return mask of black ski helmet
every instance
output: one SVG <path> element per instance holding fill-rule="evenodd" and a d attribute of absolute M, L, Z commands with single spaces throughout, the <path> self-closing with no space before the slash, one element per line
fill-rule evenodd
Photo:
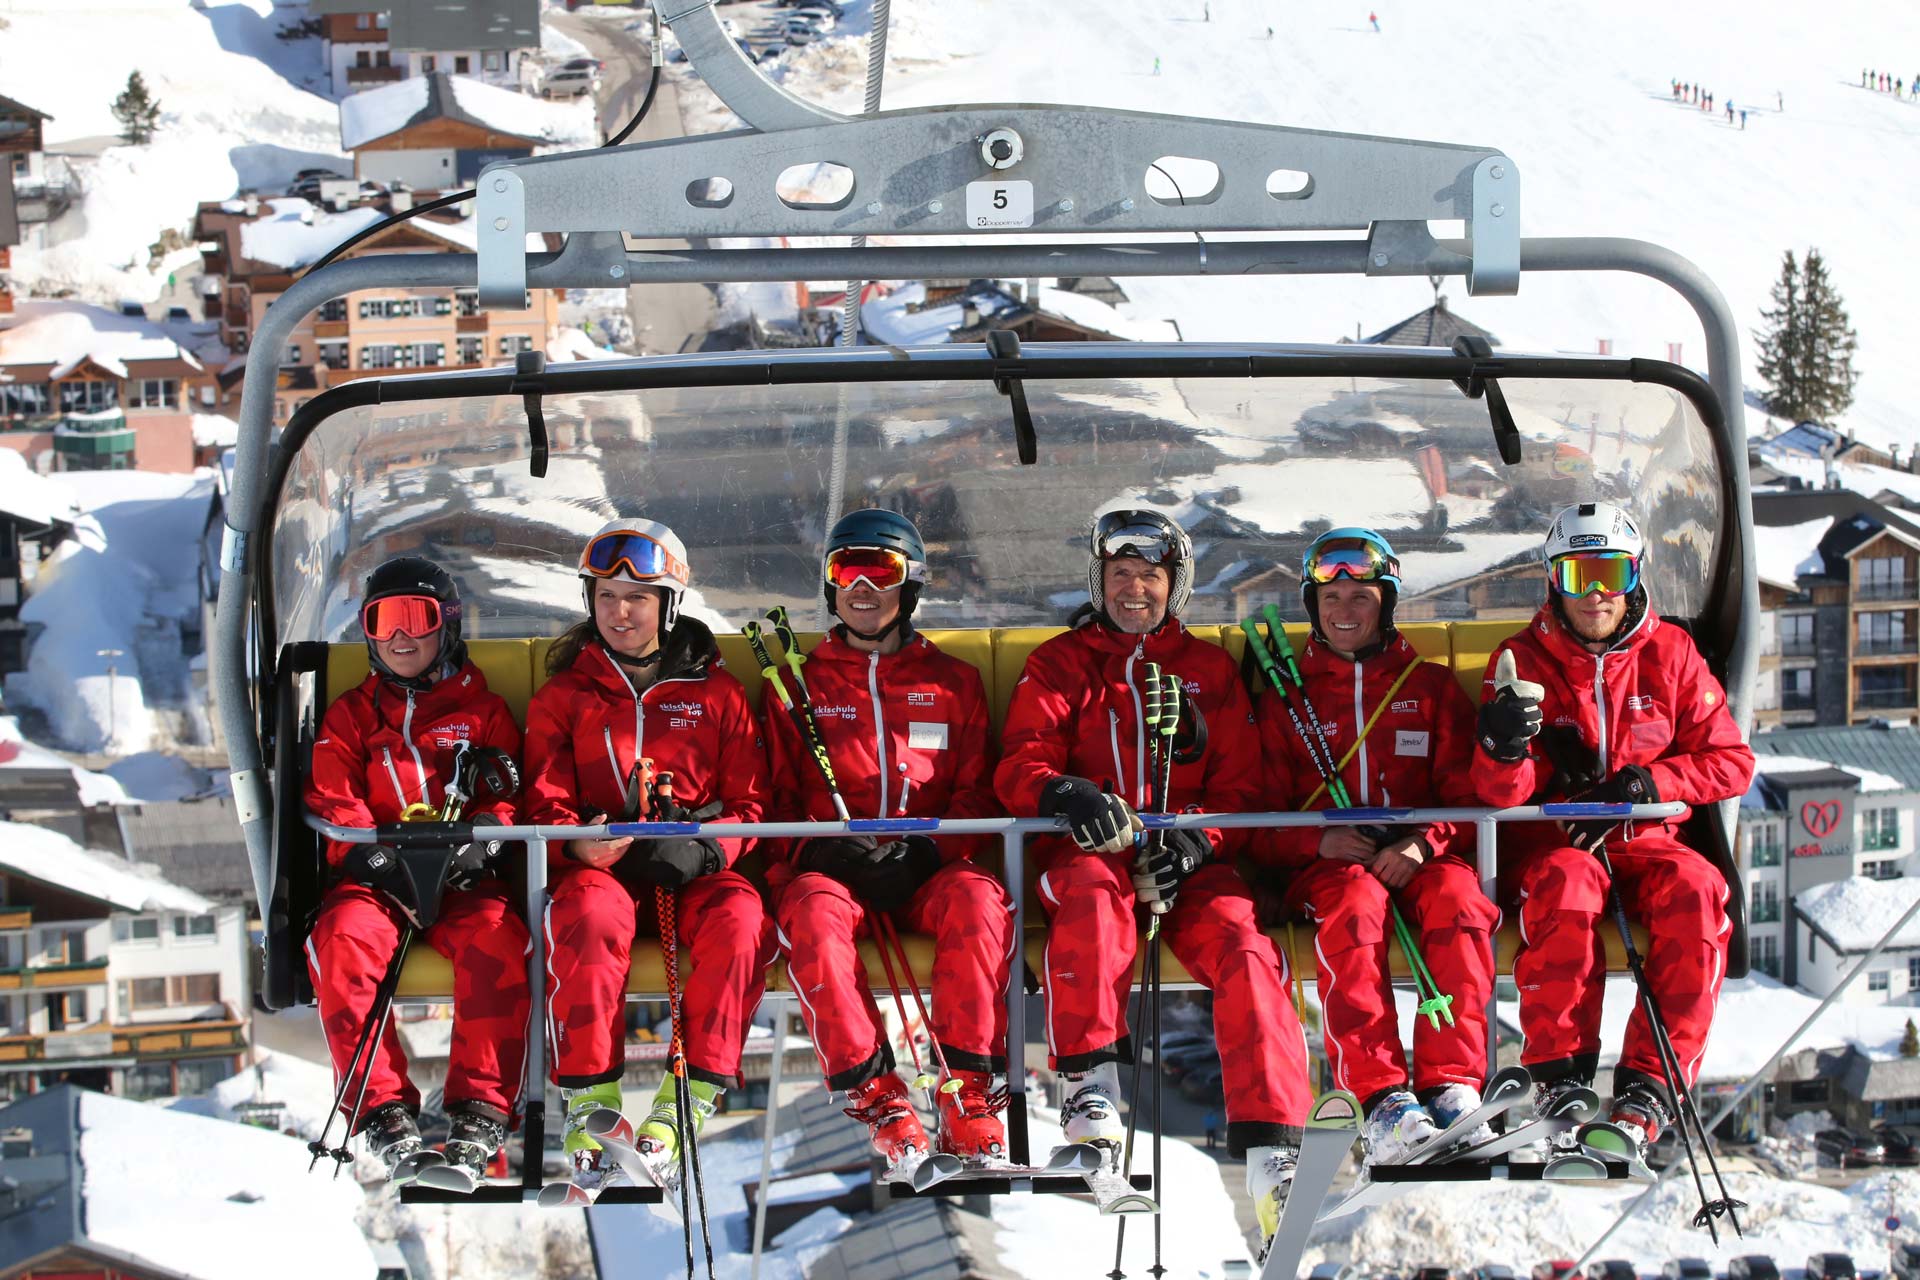
<path fill-rule="evenodd" d="M 428 595 L 440 603 L 442 619 L 437 673 L 443 675 L 460 669 L 466 660 L 467 653 L 461 626 L 461 607 L 458 590 L 450 574 L 434 562 L 420 557 L 406 556 L 390 560 L 379 566 L 368 578 L 362 608 L 378 599 L 403 595 Z M 366 638 L 370 666 L 386 679 L 405 688 L 423 690 L 432 683 L 426 673 L 414 678 L 397 677 L 382 661 L 371 638 Z"/>
<path fill-rule="evenodd" d="M 869 508 L 848 513 L 837 522 L 829 533 L 823 555 L 823 595 L 830 612 L 837 618 L 837 590 L 825 577 L 825 560 L 836 551 L 849 548 L 880 548 L 900 552 L 908 560 L 908 577 L 901 587 L 899 622 L 903 624 L 913 614 L 928 573 L 925 546 L 919 531 L 912 521 L 899 513 L 877 508 Z"/>

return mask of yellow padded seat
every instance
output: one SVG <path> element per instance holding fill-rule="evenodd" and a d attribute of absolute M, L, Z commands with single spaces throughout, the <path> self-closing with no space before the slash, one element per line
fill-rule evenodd
<path fill-rule="evenodd" d="M 1528 624 L 1523 618 L 1510 620 L 1461 622 L 1452 624 L 1453 664 L 1456 677 L 1476 707 L 1481 701 L 1486 670 L 1495 648 Z"/>
<path fill-rule="evenodd" d="M 483 672 L 490 690 L 505 700 L 519 723 L 524 724 L 528 701 L 534 686 L 529 654 L 532 644 L 548 642 L 515 638 L 507 639 L 471 640 L 467 642 L 469 659 Z M 370 669 L 365 644 L 336 643 L 330 646 L 326 671 L 326 685 L 330 698 L 358 685 L 365 679 Z"/>

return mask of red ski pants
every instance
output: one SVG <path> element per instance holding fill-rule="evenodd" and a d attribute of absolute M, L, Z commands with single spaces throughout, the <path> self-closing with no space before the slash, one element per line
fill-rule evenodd
<path fill-rule="evenodd" d="M 1284 897 L 1289 908 L 1316 922 L 1315 946 L 1326 1046 L 1337 1086 L 1366 1101 L 1384 1090 L 1406 1087 L 1409 1077 L 1391 986 L 1389 947 L 1392 938 L 1389 891 L 1364 865 L 1318 858 L 1291 878 Z M 1452 996 L 1453 1025 L 1433 1026 L 1427 1017 L 1415 1018 L 1412 1084 L 1417 1091 L 1459 1082 L 1479 1089 L 1486 1079 L 1486 1007 L 1495 975 L 1491 939 L 1499 920 L 1498 908 L 1485 896 L 1473 866 L 1457 856 L 1444 856 L 1427 861 L 1391 900 L 1399 906 L 1441 993 Z"/>
<path fill-rule="evenodd" d="M 578 865 L 559 871 L 552 885 L 544 922 L 548 989 L 545 1013 L 554 1082 L 565 1088 L 578 1088 L 619 1079 L 625 1068 L 625 994 L 635 933 L 658 937 L 656 906 L 651 888 L 639 900 L 609 871 Z M 766 967 L 771 958 L 771 932 L 759 891 L 737 871 L 725 870 L 695 880 L 676 893 L 683 1036 L 689 1072 L 704 1082 L 729 1087 L 737 1076 L 750 1018 L 763 995 Z"/>
<path fill-rule="evenodd" d="M 1567 846 L 1520 854 L 1508 868 L 1502 884 L 1518 899 L 1524 947 L 1513 965 L 1525 1045 L 1521 1061 L 1540 1079 L 1591 1078 L 1597 1065 L 1606 961 L 1601 930 L 1611 930 L 1607 878 L 1596 856 Z M 1729 888 L 1720 870 L 1661 827 L 1607 847 L 1627 915 L 1646 926 L 1651 936 L 1643 963 L 1688 1085 L 1696 1080 L 1725 974 L 1731 924 L 1725 909 Z M 1618 1067 L 1666 1081 L 1643 1001 L 1637 1001 L 1628 1023 Z"/>
<path fill-rule="evenodd" d="M 930 979 L 932 1028 L 950 1068 L 986 1072 L 1006 1070 L 1006 988 L 1013 944 L 1012 903 L 998 879 L 970 862 L 952 861 L 939 868 L 892 918 L 899 927 L 934 936 L 935 952 Z M 852 1089 L 891 1067 L 891 1055 L 884 1043 L 883 1022 L 854 938 L 868 921 L 868 911 L 845 885 L 823 874 L 803 872 L 778 889 L 776 912 L 779 946 L 787 953 L 790 977 L 830 1090 Z M 896 959 L 895 970 L 909 1012 L 916 1008 Z"/>
<path fill-rule="evenodd" d="M 444 1095 L 447 1102 L 478 1102 L 508 1118 L 522 1089 L 530 1000 L 527 976 L 530 937 L 503 884 L 489 880 L 472 889 L 445 891 L 439 919 L 418 938 L 453 963 L 453 1030 Z M 347 1071 L 378 987 L 397 948 L 405 918 L 375 890 L 344 881 L 327 893 L 306 944 L 309 970 L 337 1080 Z M 407 1077 L 407 1060 L 389 1016 L 370 1052 L 361 1117 L 396 1099 L 417 1110 L 421 1096 Z M 343 1097 L 343 1108 L 350 1108 L 361 1086 L 357 1071 Z"/>
<path fill-rule="evenodd" d="M 1258 926 L 1252 893 L 1231 866 L 1212 861 L 1186 880 L 1161 927 L 1166 944 L 1192 977 L 1213 992 L 1216 1041 L 1222 1064 L 1230 1147 L 1264 1144 L 1244 1126 L 1300 1126 L 1310 1106 L 1305 1039 L 1289 995 L 1286 961 Z M 1047 1037 L 1051 1065 L 1058 1070 L 1084 1070 L 1101 1062 L 1132 1059 L 1125 1014 L 1138 938 L 1129 854 L 1102 854 L 1069 848 L 1053 857 L 1038 884 L 1050 920 L 1046 947 Z"/>

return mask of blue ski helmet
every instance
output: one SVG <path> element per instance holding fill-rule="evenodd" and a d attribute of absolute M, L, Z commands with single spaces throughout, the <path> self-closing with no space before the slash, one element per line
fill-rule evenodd
<path fill-rule="evenodd" d="M 912 521 L 899 513 L 879 508 L 867 508 L 848 513 L 837 522 L 829 533 L 823 554 L 823 594 L 830 611 L 837 617 L 837 592 L 833 584 L 826 580 L 824 560 L 836 551 L 852 548 L 877 548 L 899 552 L 907 558 L 908 578 L 901 586 L 900 619 L 908 619 L 917 605 L 920 591 L 928 576 L 926 551 L 920 532 Z"/>
<path fill-rule="evenodd" d="M 1317 594 L 1318 587 L 1344 576 L 1352 581 L 1378 583 L 1382 591 L 1381 627 L 1383 640 L 1393 631 L 1393 616 L 1401 586 L 1400 562 L 1391 544 L 1378 532 L 1360 527 L 1342 527 L 1325 531 L 1309 545 L 1302 557 L 1301 586 L 1303 603 L 1315 635 L 1325 639 L 1321 633 Z"/>

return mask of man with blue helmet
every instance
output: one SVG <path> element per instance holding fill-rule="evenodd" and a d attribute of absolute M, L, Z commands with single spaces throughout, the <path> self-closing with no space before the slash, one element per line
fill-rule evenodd
<path fill-rule="evenodd" d="M 1337 1085 L 1363 1100 L 1368 1160 L 1392 1162 L 1478 1104 L 1487 1068 L 1485 1007 L 1495 975 L 1491 939 L 1499 917 L 1478 883 L 1470 825 L 1431 824 L 1415 827 L 1332 826 L 1271 830 L 1255 843 L 1255 858 L 1284 872 L 1286 911 L 1313 920 L 1328 1055 Z M 1363 807 L 1423 807 L 1471 804 L 1474 712 L 1445 663 L 1426 664 L 1393 625 L 1400 585 L 1399 562 L 1388 540 L 1372 530 L 1340 527 L 1315 538 L 1302 559 L 1302 594 L 1313 632 L 1299 660 L 1306 690 L 1352 804 Z M 1312 753 L 1277 695 L 1258 697 L 1255 709 L 1269 771 L 1266 809 L 1332 808 Z M 1398 904 L 1441 991 L 1452 996 L 1451 1021 L 1416 1018 L 1411 1073 L 1398 1027 L 1389 968 L 1390 914 Z"/>

